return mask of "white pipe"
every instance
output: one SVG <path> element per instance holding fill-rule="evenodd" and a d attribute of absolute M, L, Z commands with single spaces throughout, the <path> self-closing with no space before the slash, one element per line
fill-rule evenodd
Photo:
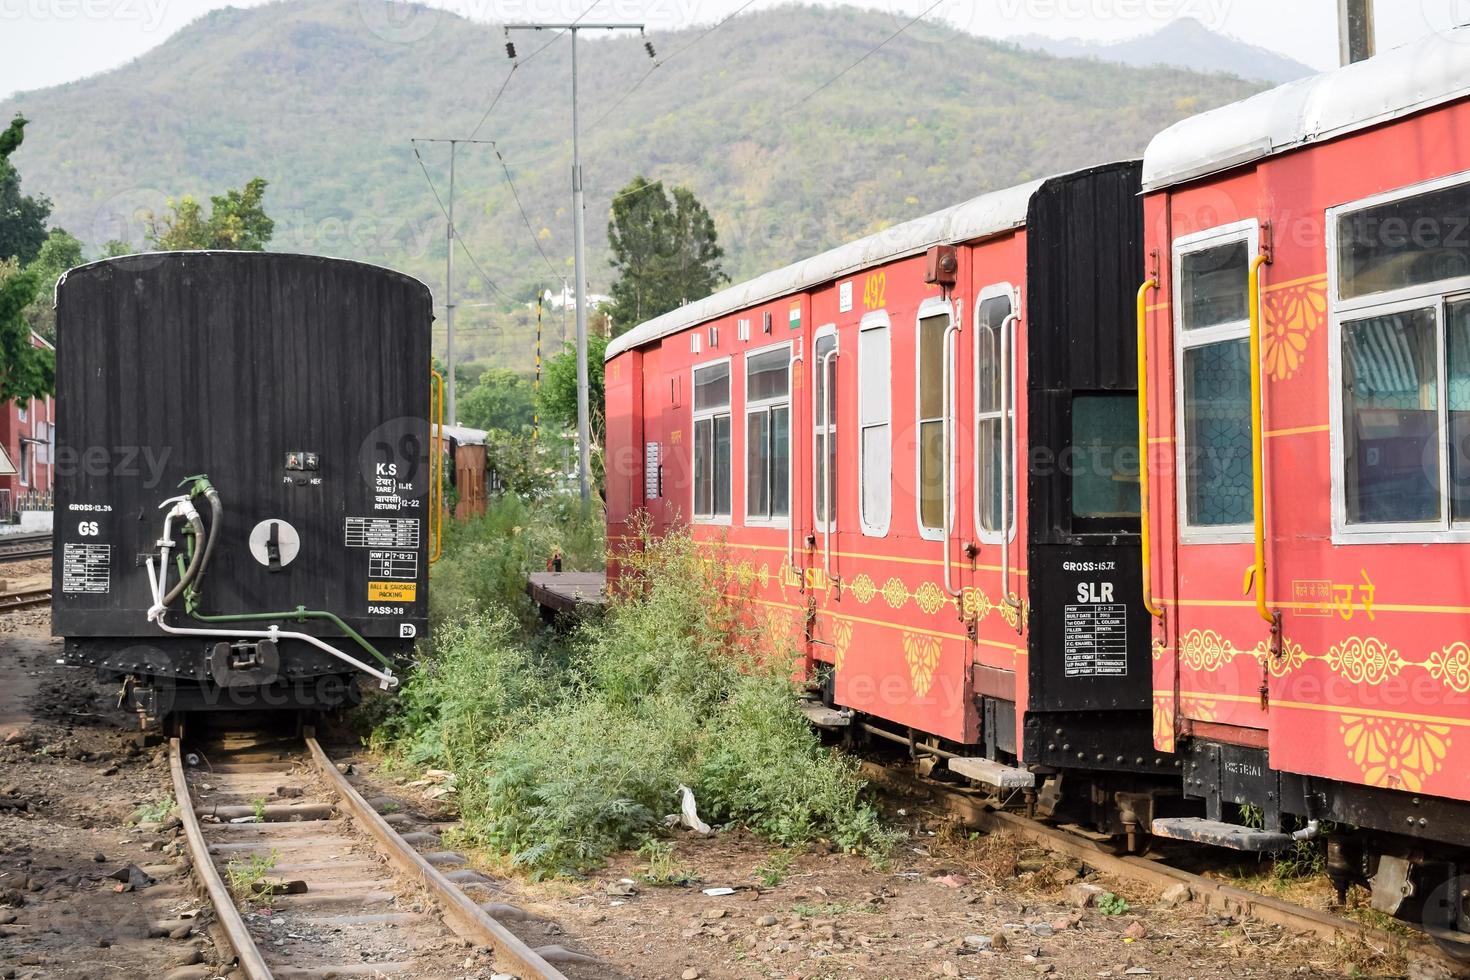
<path fill-rule="evenodd" d="M 804 588 L 803 577 L 795 559 L 795 525 L 797 509 L 796 460 L 800 458 L 796 451 L 796 434 L 798 430 L 795 413 L 798 402 L 794 394 L 795 366 L 804 361 L 799 346 L 788 364 L 788 399 L 790 407 L 788 411 L 788 538 L 787 563 L 797 575 L 799 587 Z"/>
<path fill-rule="evenodd" d="M 284 631 L 273 625 L 267 630 L 224 630 L 197 628 L 181 628 L 168 625 L 164 618 L 169 611 L 162 601 L 166 585 L 168 553 L 173 543 L 169 536 L 173 517 L 183 516 L 180 503 L 169 512 L 161 541 L 160 570 L 154 567 L 154 555 L 147 558 L 147 570 L 154 601 L 146 617 L 157 624 L 163 631 L 172 635 L 238 639 L 247 638 L 278 640 L 282 638 L 302 640 L 378 680 L 382 690 L 390 690 L 398 685 L 398 679 L 391 674 L 380 671 L 343 652 L 312 635 L 295 631 Z"/>
<path fill-rule="evenodd" d="M 951 542 L 953 519 L 953 467 L 954 445 L 953 430 L 955 423 L 954 395 L 956 386 L 953 382 L 954 358 L 952 351 L 952 340 L 961 332 L 958 320 L 952 317 L 950 325 L 946 328 L 942 338 L 942 451 L 943 455 L 942 474 L 942 522 L 943 578 L 945 590 L 951 596 L 957 598 L 963 594 L 952 586 L 952 569 Z"/>
<path fill-rule="evenodd" d="M 822 358 L 824 448 L 822 462 L 824 477 L 825 519 L 823 523 L 824 555 L 824 572 L 828 587 L 833 580 L 831 564 L 831 540 L 832 526 L 835 519 L 832 462 L 836 454 L 835 441 L 835 423 L 832 416 L 831 403 L 832 388 L 836 385 L 830 370 L 831 361 L 839 354 L 834 335 L 834 347 Z"/>
<path fill-rule="evenodd" d="M 1314 839 L 1320 834 L 1320 821 L 1316 819 L 1309 819 L 1305 827 L 1297 831 L 1293 832 L 1291 836 L 1294 841 L 1305 841 Z"/>
<path fill-rule="evenodd" d="M 1022 605 L 1019 599 L 1013 599 L 1010 587 L 1010 539 L 1014 518 L 1014 469 L 1012 457 L 1012 423 L 1015 395 L 1015 373 L 1011 361 L 1014 351 L 1011 335 L 1019 315 L 1013 312 L 1005 318 L 1001 328 L 1002 392 L 1002 413 L 1000 422 L 1002 441 L 1002 516 L 1002 594 L 1004 602 L 1017 611 L 1016 631 L 1021 632 L 1022 624 L 1020 613 Z"/>

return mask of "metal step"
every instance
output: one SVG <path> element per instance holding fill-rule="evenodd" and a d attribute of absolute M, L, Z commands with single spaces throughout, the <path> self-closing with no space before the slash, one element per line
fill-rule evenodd
<path fill-rule="evenodd" d="M 1290 846 L 1293 840 L 1289 834 L 1270 831 L 1201 818 L 1171 817 L 1153 819 L 1150 830 L 1154 836 L 1216 846 L 1245 852 L 1260 853 L 1281 851 Z"/>
<path fill-rule="evenodd" d="M 825 729 L 836 729 L 850 726 L 853 714 L 851 709 L 829 707 L 818 702 L 801 698 L 798 702 L 799 709 L 812 725 Z"/>
<path fill-rule="evenodd" d="M 990 759 L 962 757 L 948 759 L 948 769 L 973 781 L 1003 790 L 1031 789 L 1035 787 L 1035 776 L 1032 772 L 1000 763 Z"/>

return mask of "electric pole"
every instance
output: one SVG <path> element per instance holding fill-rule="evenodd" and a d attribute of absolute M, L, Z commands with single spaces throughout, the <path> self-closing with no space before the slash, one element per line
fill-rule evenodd
<path fill-rule="evenodd" d="M 446 211 L 446 323 L 447 327 L 446 366 L 447 382 L 446 415 L 450 425 L 457 425 L 454 337 L 454 315 L 456 307 L 453 288 L 453 258 L 456 233 L 454 218 L 456 175 L 456 153 L 459 143 L 493 145 L 495 141 L 483 140 L 420 138 L 411 139 L 417 153 L 417 143 L 448 143 L 450 147 L 450 170 L 448 200 Z"/>
<path fill-rule="evenodd" d="M 586 305 L 585 242 L 585 223 L 582 174 L 579 148 L 577 35 L 582 30 L 643 30 L 645 25 L 636 23 L 589 23 L 573 21 L 569 23 L 530 23 L 506 25 L 507 37 L 510 30 L 558 30 L 569 32 L 571 36 L 572 128 L 573 155 L 572 180 L 574 227 L 574 256 L 576 295 L 576 335 L 577 351 L 579 478 L 581 500 L 590 500 L 590 431 Z M 514 59 L 514 45 L 507 44 L 507 52 Z M 651 44 L 645 41 L 645 48 L 652 58 L 653 52 Z"/>
<path fill-rule="evenodd" d="M 1373 0 L 1338 0 L 1340 53 L 1341 65 L 1346 66 L 1371 58 L 1375 53 L 1375 28 Z"/>

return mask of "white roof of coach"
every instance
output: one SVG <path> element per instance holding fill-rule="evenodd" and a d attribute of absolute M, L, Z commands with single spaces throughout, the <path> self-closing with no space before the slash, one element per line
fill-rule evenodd
<path fill-rule="evenodd" d="M 1043 182 L 1039 180 L 980 196 L 955 206 L 904 223 L 730 287 L 641 324 L 608 344 L 607 359 L 696 325 L 830 282 L 853 272 L 927 250 L 930 246 L 968 241 L 1024 226 L 1030 201 Z"/>
<path fill-rule="evenodd" d="M 1154 137 L 1144 156 L 1143 187 L 1146 193 L 1220 172 L 1308 144 L 1344 135 L 1470 95 L 1470 30 L 1469 26 L 1437 33 L 1356 64 L 1284 85 L 1256 96 L 1182 121 Z"/>

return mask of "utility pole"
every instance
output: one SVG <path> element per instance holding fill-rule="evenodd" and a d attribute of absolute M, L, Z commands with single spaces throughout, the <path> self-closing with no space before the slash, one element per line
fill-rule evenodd
<path fill-rule="evenodd" d="M 577 351 L 579 478 L 581 500 L 590 500 L 590 431 L 586 305 L 585 240 L 585 220 L 579 144 L 577 48 L 578 33 L 582 30 L 644 30 L 645 25 L 638 23 L 590 23 L 574 21 L 569 23 L 527 23 L 506 25 L 507 37 L 510 30 L 559 30 L 571 34 L 572 128 L 573 153 L 572 180 L 574 227 L 574 255 L 576 294 L 576 329 Z M 654 55 L 651 43 L 644 42 L 650 58 Z M 507 51 L 514 60 L 514 47 L 508 44 Z"/>
<path fill-rule="evenodd" d="M 417 143 L 448 143 L 450 147 L 450 171 L 448 201 L 446 211 L 446 323 L 447 327 L 446 368 L 447 379 L 446 416 L 450 425 L 457 425 L 454 339 L 454 316 L 456 307 L 453 288 L 453 258 L 456 235 L 454 219 L 456 176 L 456 148 L 460 143 L 494 145 L 494 141 L 484 140 L 416 138 L 411 140 L 417 150 Z"/>
<path fill-rule="evenodd" d="M 1371 58 L 1376 52 L 1376 36 L 1373 0 L 1338 0 L 1340 53 L 1341 65 L 1346 66 Z"/>

